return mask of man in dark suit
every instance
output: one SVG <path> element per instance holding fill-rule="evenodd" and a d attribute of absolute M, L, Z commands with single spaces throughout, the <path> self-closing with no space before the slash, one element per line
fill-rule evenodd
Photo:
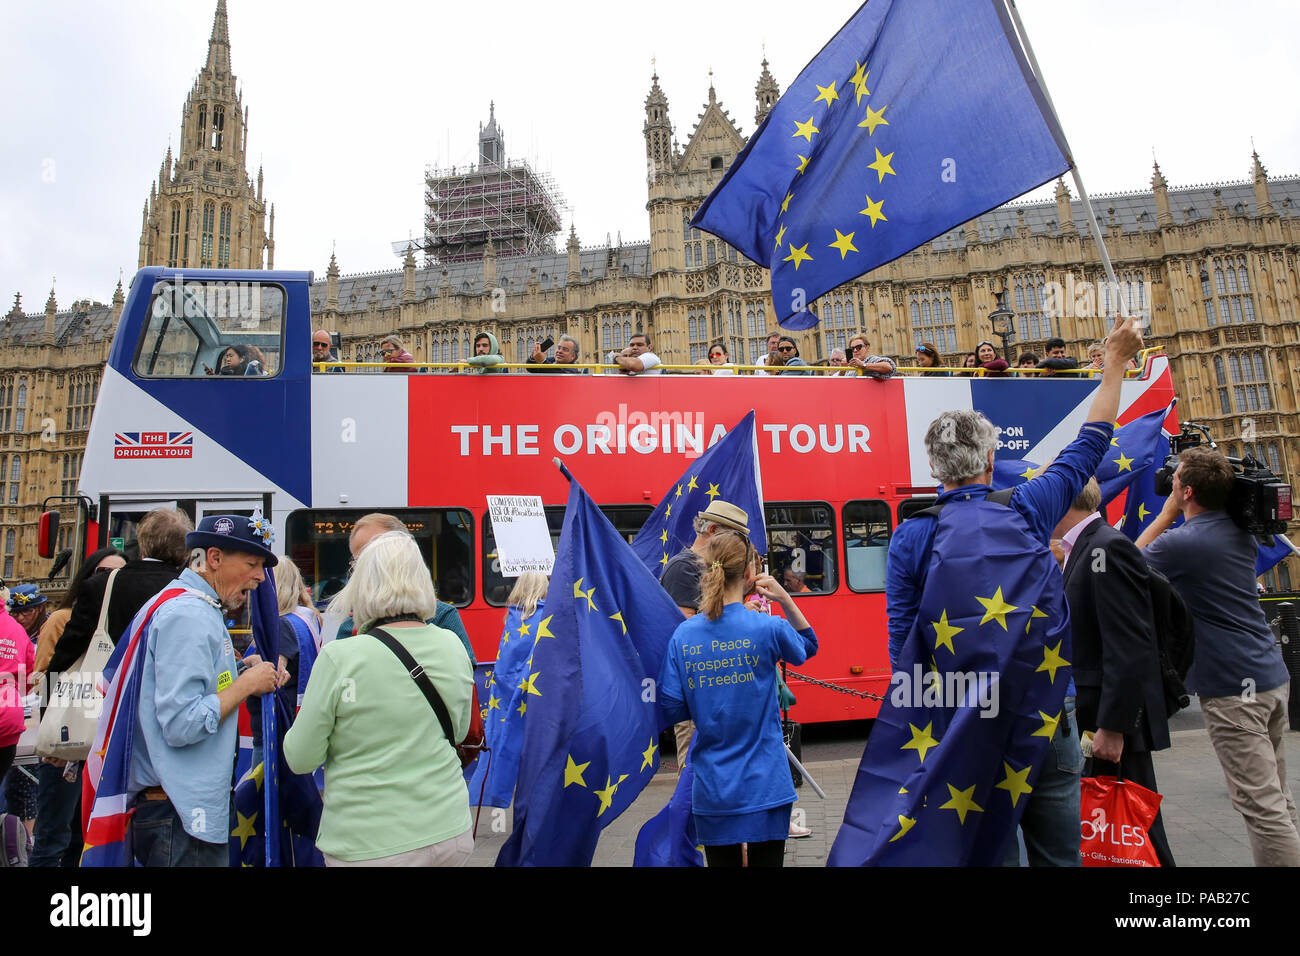
<path fill-rule="evenodd" d="M 169 585 L 187 563 L 186 533 L 194 528 L 189 517 L 177 509 L 161 508 L 148 512 L 137 527 L 137 541 L 141 557 L 117 570 L 109 600 L 106 628 L 114 644 L 122 637 L 135 615 L 146 602 Z M 64 775 L 65 762 L 46 759 L 38 769 L 38 813 L 46 817 L 38 831 L 42 859 L 58 860 L 61 855 L 65 866 L 75 866 L 83 843 L 79 802 L 81 790 L 79 772 L 69 782 Z M 72 669 L 85 653 L 97 627 L 109 574 L 94 574 L 83 583 L 67 625 L 56 646 L 46 671 L 52 675 Z"/>
<path fill-rule="evenodd" d="M 1090 480 L 1053 533 L 1063 542 L 1065 594 L 1070 611 L 1074 659 L 1073 677 L 1077 687 L 1077 715 L 1081 732 L 1094 731 L 1091 775 L 1119 776 L 1158 793 L 1151 753 L 1170 746 L 1147 566 L 1135 544 L 1108 524 L 1100 514 L 1101 492 L 1095 479 Z M 1159 814 L 1148 831 L 1162 867 L 1175 865 Z"/>

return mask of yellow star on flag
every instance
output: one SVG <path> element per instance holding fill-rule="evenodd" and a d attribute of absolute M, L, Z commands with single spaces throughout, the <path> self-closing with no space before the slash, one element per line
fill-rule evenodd
<path fill-rule="evenodd" d="M 950 652 L 956 654 L 951 638 L 965 629 L 948 623 L 946 609 L 941 612 L 940 620 L 931 622 L 936 632 L 935 650 L 940 646 L 946 646 Z"/>
<path fill-rule="evenodd" d="M 525 715 L 527 703 L 526 700 L 521 700 L 521 703 L 517 709 L 517 711 L 521 716 Z"/>
<path fill-rule="evenodd" d="M 519 636 L 522 637 L 530 636 L 531 625 L 527 623 L 521 623 L 519 630 Z"/>
<path fill-rule="evenodd" d="M 929 749 L 938 745 L 939 741 L 931 735 L 933 724 L 931 720 L 923 730 L 909 723 L 913 738 L 899 749 L 913 749 L 917 751 L 922 764 Z"/>
<path fill-rule="evenodd" d="M 950 792 L 950 800 L 940 805 L 940 809 L 951 809 L 957 812 L 960 821 L 963 825 L 968 812 L 983 812 L 983 808 L 976 804 L 973 798 L 975 784 L 964 790 L 959 790 L 949 783 L 947 786 Z"/>
<path fill-rule="evenodd" d="M 882 107 L 879 111 L 873 111 L 869 105 L 865 119 L 858 124 L 858 127 L 868 129 L 869 135 L 873 134 L 876 127 L 880 125 L 890 125 L 888 120 L 883 115 L 887 105 Z"/>
<path fill-rule="evenodd" d="M 710 483 L 706 493 L 710 499 L 710 503 L 714 497 L 721 496 L 717 484 Z"/>
<path fill-rule="evenodd" d="M 1031 612 L 1030 619 L 1027 621 L 1026 626 L 1025 633 L 1028 634 L 1034 619 L 1039 618 L 1046 618 L 1050 616 L 1047 613 L 1040 610 L 1035 606 L 1031 606 Z"/>
<path fill-rule="evenodd" d="M 866 80 L 870 73 L 866 71 L 864 65 L 855 61 L 856 67 L 856 71 L 850 81 L 854 85 L 856 96 L 855 105 L 859 104 L 863 95 L 870 95 L 870 91 L 866 86 Z"/>
<path fill-rule="evenodd" d="M 548 625 L 552 619 L 553 615 L 549 615 L 538 623 L 538 629 L 537 638 L 554 638 L 555 635 L 550 632 Z"/>
<path fill-rule="evenodd" d="M 672 504 L 671 503 L 666 506 L 666 511 L 665 513 L 666 517 L 671 516 Z"/>
<path fill-rule="evenodd" d="M 916 819 L 906 817 L 900 814 L 897 818 L 899 823 L 899 830 L 890 840 L 891 843 L 899 839 L 907 833 L 916 823 Z"/>
<path fill-rule="evenodd" d="M 687 486 L 687 491 L 698 490 L 698 484 L 696 478 L 693 474 L 689 479 Z"/>
<path fill-rule="evenodd" d="M 834 80 L 828 87 L 816 86 L 819 91 L 819 96 L 815 98 L 815 102 L 825 100 L 829 106 L 839 98 L 836 88 L 836 82 Z"/>
<path fill-rule="evenodd" d="M 810 116 L 806 122 L 802 123 L 795 122 L 797 128 L 792 137 L 802 136 L 810 143 L 813 134 L 821 132 L 814 124 L 814 117 Z"/>
<path fill-rule="evenodd" d="M 1044 647 L 1044 659 L 1035 672 L 1048 671 L 1052 683 L 1054 684 L 1056 669 L 1071 664 L 1061 656 L 1059 652 L 1063 641 L 1058 641 L 1057 645 L 1052 648 Z"/>
<path fill-rule="evenodd" d="M 779 249 L 783 241 L 783 238 L 787 228 L 782 223 L 775 238 L 775 248 Z"/>
<path fill-rule="evenodd" d="M 232 835 L 240 837 L 240 850 L 242 851 L 247 843 L 248 839 L 255 837 L 256 833 L 254 824 L 258 814 L 255 812 L 250 816 L 246 817 L 237 811 L 237 826 L 231 831 Z"/>
<path fill-rule="evenodd" d="M 609 616 L 609 619 L 617 621 L 621 626 L 622 630 L 622 634 L 626 635 L 628 631 L 626 624 L 622 615 L 621 610 Z"/>
<path fill-rule="evenodd" d="M 846 235 L 841 233 L 838 229 L 834 229 L 837 239 L 835 242 L 829 244 L 829 247 L 840 250 L 842 261 L 849 251 L 856 252 L 859 251 L 852 243 L 855 233 L 852 232 Z"/>
<path fill-rule="evenodd" d="M 890 163 L 895 154 L 892 152 L 887 155 L 882 155 L 879 149 L 875 149 L 876 159 L 872 164 L 868 164 L 868 168 L 875 170 L 878 174 L 878 182 L 883 182 L 885 175 L 896 175 Z"/>
<path fill-rule="evenodd" d="M 1043 726 L 1029 735 L 1044 737 L 1051 739 L 1054 735 L 1061 716 L 1061 711 L 1054 717 L 1053 717 L 1039 710 L 1039 716 L 1043 722 Z"/>
<path fill-rule="evenodd" d="M 1040 473 L 1041 469 L 1036 469 L 1031 466 L 1027 466 L 1026 471 L 1020 474 L 1026 479 L 1030 480 L 1036 477 Z"/>
<path fill-rule="evenodd" d="M 682 493 L 683 486 L 681 484 L 677 484 L 675 491 L 675 497 L 680 497 Z"/>
<path fill-rule="evenodd" d="M 640 769 L 643 770 L 652 766 L 655 752 L 658 748 L 658 744 L 655 740 L 651 739 L 649 747 L 642 752 L 643 762 Z"/>
<path fill-rule="evenodd" d="M 878 221 L 888 221 L 888 219 L 883 213 L 883 200 L 877 201 L 873 201 L 869 195 L 866 195 L 867 204 L 867 208 L 859 211 L 859 214 L 870 216 L 873 230 Z"/>
<path fill-rule="evenodd" d="M 669 558 L 667 552 L 663 552 L 661 559 L 659 563 L 666 566 L 668 562 Z"/>
<path fill-rule="evenodd" d="M 494 695 L 490 695 L 488 707 L 489 711 L 496 709 L 500 709 L 501 700 Z"/>
<path fill-rule="evenodd" d="M 1004 761 L 1003 765 L 1006 773 L 1004 780 L 996 784 L 995 788 L 1010 791 L 1013 808 L 1017 805 L 1019 796 L 1033 792 L 1027 782 L 1027 777 L 1033 766 L 1029 765 L 1020 771 L 1014 771 L 1010 764 Z"/>
<path fill-rule="evenodd" d="M 1132 471 L 1131 466 L 1134 459 L 1125 456 L 1122 451 L 1120 455 L 1117 459 L 1113 460 L 1118 466 L 1118 472 Z"/>
<path fill-rule="evenodd" d="M 585 598 L 588 602 L 590 611 L 598 610 L 592 597 L 596 589 L 594 586 L 584 591 L 581 586 L 583 582 L 583 578 L 579 578 L 574 585 L 574 599 Z"/>
<path fill-rule="evenodd" d="M 612 778 L 607 776 L 606 787 L 602 790 L 593 791 L 600 801 L 600 807 L 597 813 L 597 818 L 611 806 L 612 800 L 620 784 L 627 778 L 628 774 L 621 774 L 617 782 L 612 782 Z"/>
<path fill-rule="evenodd" d="M 1145 503 L 1140 503 L 1138 511 L 1138 515 L 1140 522 L 1144 522 L 1146 518 L 1151 512 L 1145 505 Z"/>
<path fill-rule="evenodd" d="M 793 261 L 796 272 L 801 262 L 805 260 L 814 260 L 812 256 L 806 252 L 808 242 L 798 247 L 790 245 L 790 254 L 781 261 Z"/>
<path fill-rule="evenodd" d="M 801 154 L 796 154 L 800 161 L 797 165 L 797 172 L 801 175 L 805 173 L 809 161 L 809 157 L 806 157 Z"/>
<path fill-rule="evenodd" d="M 788 192 L 782 203 L 781 208 L 781 212 L 784 213 L 788 211 L 788 207 L 789 203 L 793 197 L 792 192 Z"/>
<path fill-rule="evenodd" d="M 1118 441 L 1116 437 L 1112 437 L 1111 441 L 1110 439 L 1110 444 L 1113 446 L 1118 447 Z"/>
<path fill-rule="evenodd" d="M 523 680 L 518 688 L 528 694 L 532 694 L 537 696 L 541 696 L 540 691 L 537 690 L 534 682 L 541 672 L 535 672 Z"/>
<path fill-rule="evenodd" d="M 1002 594 L 1002 589 L 998 587 L 995 594 L 992 598 L 984 598 L 976 596 L 976 600 L 980 602 L 985 608 L 985 613 L 980 622 L 981 626 L 995 618 L 1002 628 L 1007 631 L 1006 615 L 1019 608 L 1006 602 Z"/>
<path fill-rule="evenodd" d="M 581 764 L 576 764 L 571 755 L 568 755 L 565 770 L 564 788 L 575 782 L 583 787 L 587 786 L 583 777 L 583 773 L 590 764 L 590 762 L 586 762 Z"/>
<path fill-rule="evenodd" d="M 668 533 L 665 527 L 661 534 L 661 542 L 667 543 L 668 539 Z"/>

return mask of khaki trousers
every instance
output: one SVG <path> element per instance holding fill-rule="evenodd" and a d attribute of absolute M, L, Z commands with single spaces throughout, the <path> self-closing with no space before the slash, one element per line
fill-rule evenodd
<path fill-rule="evenodd" d="M 695 727 L 692 721 L 687 720 L 676 724 L 674 728 L 677 752 L 677 763 L 680 771 L 685 761 L 689 744 L 694 733 Z"/>
<path fill-rule="evenodd" d="M 1282 739 L 1288 726 L 1287 706 L 1290 684 L 1284 686 L 1252 695 L 1203 698 L 1201 704 L 1210 738 L 1224 772 L 1233 806 L 1244 817 L 1256 866 L 1300 866 L 1300 823 L 1297 819 L 1297 808 L 1287 783 Z"/>
<path fill-rule="evenodd" d="M 341 860 L 328 854 L 322 854 L 327 867 L 460 867 L 465 865 L 473 851 L 474 843 L 471 830 L 467 830 L 458 836 L 427 846 L 384 857 L 352 861 Z"/>

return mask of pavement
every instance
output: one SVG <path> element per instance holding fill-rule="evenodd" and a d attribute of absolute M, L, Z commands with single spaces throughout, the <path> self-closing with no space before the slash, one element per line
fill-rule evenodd
<path fill-rule="evenodd" d="M 1248 836 L 1240 815 L 1231 806 L 1226 784 L 1195 700 L 1192 707 L 1170 720 L 1172 748 L 1154 754 L 1156 775 L 1163 797 L 1162 812 L 1171 849 L 1180 867 L 1250 867 L 1253 863 Z M 803 825 L 813 829 L 811 837 L 786 841 L 785 866 L 824 866 L 851 792 L 865 738 L 866 724 L 861 723 L 831 729 L 805 728 L 804 764 L 826 793 L 826 800 L 819 799 L 805 782 L 795 807 Z M 667 803 L 678 776 L 669 760 L 631 807 L 603 831 L 592 864 L 596 866 L 631 866 L 638 829 Z M 491 866 L 508 832 L 512 811 L 483 807 L 471 866 Z M 1287 776 L 1293 792 L 1300 792 L 1300 732 L 1287 732 L 1285 746 L 1290 756 Z"/>

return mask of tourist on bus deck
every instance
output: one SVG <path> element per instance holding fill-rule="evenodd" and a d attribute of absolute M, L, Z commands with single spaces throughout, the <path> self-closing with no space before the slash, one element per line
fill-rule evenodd
<path fill-rule="evenodd" d="M 1089 365 L 1086 367 L 1093 370 L 1099 370 L 1103 368 L 1105 356 L 1105 348 L 1104 343 L 1099 341 L 1091 344 L 1088 349 Z"/>
<path fill-rule="evenodd" d="M 719 341 L 709 347 L 708 361 L 713 367 L 712 375 L 736 375 L 734 365 L 731 361 L 728 350 L 725 344 Z"/>
<path fill-rule="evenodd" d="M 369 542 L 381 534 L 397 531 L 409 534 L 407 527 L 399 518 L 390 514 L 380 513 L 369 513 L 356 520 L 349 537 L 349 545 L 353 567 Z M 471 644 L 456 607 L 448 602 L 437 600 L 435 614 L 426 622 L 454 633 L 463 645 L 472 665 L 476 664 Z M 344 621 L 337 634 L 338 638 L 349 637 L 356 633 L 353 620 L 349 618 Z"/>
<path fill-rule="evenodd" d="M 217 374 L 224 376 L 262 376 L 266 374 L 266 362 L 263 354 L 255 345 L 237 344 L 229 347 L 223 351 L 219 359 Z"/>
<path fill-rule="evenodd" d="M 782 336 L 780 332 L 773 332 L 768 335 L 766 342 L 766 353 L 757 358 L 753 364 L 763 366 L 772 366 L 783 364 L 779 362 L 778 346 Z M 760 369 L 752 373 L 759 376 L 773 374 Z"/>
<path fill-rule="evenodd" d="M 875 379 L 888 378 L 896 372 L 896 363 L 888 357 L 870 354 L 867 339 L 861 335 L 855 335 L 847 342 L 848 365 L 856 369 L 859 375 Z"/>
<path fill-rule="evenodd" d="M 629 375 L 644 374 L 662 375 L 661 360 L 651 349 L 651 342 L 647 333 L 637 332 L 630 337 L 628 347 L 614 356 L 614 363 L 618 365 L 620 373 Z"/>
<path fill-rule="evenodd" d="M 340 361 L 332 346 L 332 337 L 327 330 L 322 329 L 315 332 L 312 339 L 312 363 L 331 363 Z M 325 371 L 333 373 L 339 373 L 345 371 L 341 368 L 330 368 Z"/>
<path fill-rule="evenodd" d="M 697 840 L 704 845 L 707 864 L 712 867 L 741 866 L 746 854 L 748 866 L 781 866 L 795 795 L 778 712 L 776 708 L 778 661 L 800 664 L 817 652 L 817 638 L 797 604 L 770 574 L 753 575 L 753 547 L 742 533 L 727 530 L 716 534 L 706 545 L 700 588 L 700 613 L 679 624 L 668 645 L 659 684 L 660 700 L 668 720 L 694 720 L 697 732 L 691 759 L 694 770 L 692 810 Z M 744 595 L 751 589 L 782 606 L 786 618 L 757 614 L 743 606 Z"/>
<path fill-rule="evenodd" d="M 1017 368 L 1037 368 L 1040 359 L 1034 352 L 1022 352 L 1017 360 Z"/>
<path fill-rule="evenodd" d="M 356 618 L 363 634 L 326 645 L 315 663 L 300 712 L 284 738 L 284 757 L 293 772 L 307 774 L 324 765 L 324 806 L 316 842 L 328 866 L 462 866 L 474 850 L 468 794 L 455 744 L 445 736 L 435 709 L 398 654 L 376 636 L 381 631 L 406 650 L 443 704 L 456 741 L 463 740 L 470 727 L 474 687 L 473 668 L 453 634 L 426 623 L 438 605 L 430 575 L 414 538 L 405 531 L 380 533 L 358 556 L 354 573 L 329 610 Z"/>
<path fill-rule="evenodd" d="M 1063 338 L 1053 337 L 1046 342 L 1046 359 L 1066 359 L 1070 361 L 1066 353 L 1066 344 Z"/>
<path fill-rule="evenodd" d="M 979 360 L 976 352 L 969 352 L 964 355 L 962 360 L 961 367 L 967 370 L 956 374 L 960 376 L 973 376 L 975 371 L 968 370 L 974 370 L 979 368 Z"/>
<path fill-rule="evenodd" d="M 695 517 L 693 525 L 696 536 L 690 547 L 685 548 L 669 559 L 660 578 L 661 585 L 687 619 L 697 613 L 700 597 L 700 579 L 703 569 L 703 556 L 712 537 L 721 531 L 733 531 L 748 536 L 747 513 L 742 509 L 720 498 L 715 498 Z M 678 767 L 683 764 L 694 728 L 688 720 L 677 724 L 674 729 L 677 748 Z"/>
<path fill-rule="evenodd" d="M 289 675 L 273 663 L 252 658 L 237 661 L 222 609 L 241 605 L 279 560 L 270 549 L 271 532 L 262 520 L 239 515 L 211 515 L 185 537 L 197 567 L 183 570 L 173 584 L 186 590 L 155 609 L 143 637 L 138 706 L 127 789 L 134 812 L 131 824 L 135 859 L 141 866 L 229 866 L 230 781 L 238 743 L 237 709 L 249 696 L 273 692 Z"/>
<path fill-rule="evenodd" d="M 847 363 L 847 355 L 844 349 L 835 348 L 832 349 L 828 358 L 828 365 L 837 369 L 837 371 L 827 373 L 825 377 L 842 377 L 848 374 L 846 369 Z"/>
<path fill-rule="evenodd" d="M 494 367 L 503 364 L 506 360 L 500 353 L 500 347 L 494 334 L 487 332 L 480 332 L 474 337 L 473 344 L 474 355 L 467 357 L 466 362 L 470 367 L 465 371 L 470 374 L 479 374 L 488 373 L 499 374 L 508 373 L 508 369 Z"/>
<path fill-rule="evenodd" d="M 987 377 L 1006 377 L 1006 371 L 1009 367 L 1008 363 L 998 355 L 996 348 L 988 341 L 979 343 L 976 352 L 980 367 L 984 369 Z"/>
<path fill-rule="evenodd" d="M 1056 528 L 1108 452 L 1118 411 L 1124 361 L 1142 347 L 1141 332 L 1121 318 L 1110 336 L 1106 351 L 1116 369 L 1104 374 L 1079 434 L 1034 481 L 1016 486 L 1007 507 L 1018 514 L 1030 536 L 1047 548 Z M 1049 758 L 1033 787 L 1039 812 L 1022 820 L 1027 842 L 1036 843 L 1039 858 L 1060 865 L 1080 866 L 1079 816 L 1081 755 L 1074 719 L 1074 685 L 1071 679 L 1061 719 L 1050 744 L 1057 759 Z M 943 412 L 930 425 L 924 437 L 933 475 L 944 484 L 938 505 L 986 497 L 990 492 L 998 432 L 982 414 L 969 408 Z M 900 654 L 914 624 L 925 589 L 939 521 L 933 515 L 921 515 L 900 524 L 890 540 L 886 587 L 890 666 L 898 666 Z M 996 571 L 997 555 L 989 555 L 989 572 Z M 1004 689 L 1004 699 L 1015 699 L 1015 695 Z M 1037 672 L 1028 669 L 1018 680 Z M 989 754 L 990 759 L 1001 760 L 1001 754 Z"/>
<path fill-rule="evenodd" d="M 399 338 L 393 334 L 380 341 L 381 361 L 388 364 L 382 371 L 388 373 L 411 373 L 417 370 L 413 368 L 394 367 L 396 365 L 415 365 L 415 359 L 403 346 Z"/>
<path fill-rule="evenodd" d="M 806 361 L 800 357 L 798 348 L 793 338 L 786 336 L 781 336 L 778 343 L 778 354 L 782 366 L 780 374 L 785 375 L 815 375 Z"/>
<path fill-rule="evenodd" d="M 915 349 L 917 367 L 929 370 L 920 374 L 925 377 L 949 377 L 952 373 L 948 371 L 934 370 L 943 365 L 941 357 L 935 345 L 924 341 Z"/>
<path fill-rule="evenodd" d="M 21 584 L 12 589 L 7 602 L 8 611 L 24 629 L 30 640 L 35 644 L 40 630 L 48 616 L 47 598 L 36 584 Z"/>
<path fill-rule="evenodd" d="M 529 365 L 541 365 L 550 367 L 536 368 L 527 368 L 526 371 L 533 373 L 588 374 L 589 370 L 585 368 L 564 368 L 560 366 L 571 366 L 577 363 L 580 351 L 579 344 L 576 339 L 567 334 L 561 334 L 554 347 L 555 357 L 546 357 L 540 347 L 540 343 L 535 342 L 528 360 Z"/>

